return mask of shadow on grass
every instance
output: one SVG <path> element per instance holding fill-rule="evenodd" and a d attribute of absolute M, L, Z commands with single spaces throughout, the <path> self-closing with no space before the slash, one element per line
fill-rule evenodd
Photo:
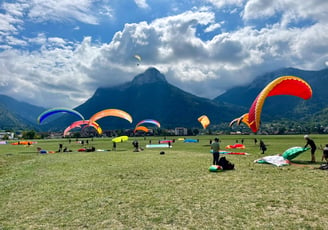
<path fill-rule="evenodd" d="M 321 162 L 315 161 L 317 162 L 306 161 L 296 160 L 292 160 L 291 163 L 294 164 L 307 165 L 311 164 L 309 165 L 320 165 L 325 162 Z"/>

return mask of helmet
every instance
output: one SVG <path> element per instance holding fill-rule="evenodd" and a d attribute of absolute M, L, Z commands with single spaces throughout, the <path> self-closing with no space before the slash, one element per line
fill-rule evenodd
<path fill-rule="evenodd" d="M 304 135 L 304 139 L 306 139 L 310 137 L 308 135 Z"/>

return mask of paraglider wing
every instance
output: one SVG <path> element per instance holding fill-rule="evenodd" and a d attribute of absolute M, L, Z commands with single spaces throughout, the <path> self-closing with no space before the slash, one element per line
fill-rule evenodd
<path fill-rule="evenodd" d="M 297 147 L 292 147 L 288 149 L 281 155 L 284 159 L 291 160 L 295 158 L 301 154 L 302 153 L 306 151 L 311 148 L 304 147 L 300 147 L 296 146 Z"/>
<path fill-rule="evenodd" d="M 156 125 L 159 129 L 160 127 L 160 123 L 158 121 L 151 119 L 147 119 L 143 120 L 138 123 L 137 123 L 136 127 L 140 126 L 141 124 L 148 123 Z"/>
<path fill-rule="evenodd" d="M 101 111 L 100 111 L 96 113 L 89 119 L 89 123 L 91 124 L 96 121 L 104 117 L 110 116 L 119 117 L 125 119 L 131 123 L 132 123 L 132 117 L 126 112 L 122 110 L 116 109 L 106 109 Z"/>
<path fill-rule="evenodd" d="M 202 125 L 204 130 L 205 129 L 206 129 L 210 123 L 210 122 L 209 118 L 205 115 L 203 115 L 199 117 L 198 120 Z"/>
<path fill-rule="evenodd" d="M 54 108 L 47 110 L 40 114 L 38 118 L 37 119 L 38 123 L 41 124 L 43 120 L 44 120 L 48 117 L 54 114 L 59 113 L 69 113 L 79 117 L 80 119 L 84 120 L 84 117 L 77 111 L 72 109 L 66 108 Z"/>
<path fill-rule="evenodd" d="M 120 136 L 115 138 L 114 139 L 113 137 L 112 142 L 117 142 L 115 143 L 127 141 L 128 140 L 128 136 Z"/>
<path fill-rule="evenodd" d="M 135 128 L 134 131 L 135 132 L 141 130 L 139 131 L 149 132 L 149 129 L 147 127 L 143 126 L 139 126 Z"/>
<path fill-rule="evenodd" d="M 102 130 L 102 129 L 98 123 L 94 121 L 95 122 L 90 123 L 92 124 L 87 124 L 90 126 L 95 128 L 99 135 L 100 134 L 101 135 L 103 131 Z"/>
<path fill-rule="evenodd" d="M 229 124 L 229 127 L 232 127 L 234 124 L 239 122 L 240 120 L 239 116 L 238 118 L 233 119 Z"/>
<path fill-rule="evenodd" d="M 283 76 L 276 79 L 271 82 L 261 91 L 253 102 L 249 110 L 249 114 L 248 121 L 253 132 L 257 132 L 259 128 L 260 124 L 260 119 L 262 108 L 266 98 L 270 96 L 283 95 L 287 95 L 296 96 L 306 100 L 312 97 L 312 90 L 309 84 L 300 78 L 293 76 Z"/>
<path fill-rule="evenodd" d="M 72 129 L 77 128 L 81 128 L 82 125 L 89 125 L 89 120 L 78 120 L 80 121 L 76 121 L 74 122 L 70 125 L 64 130 L 64 134 L 62 135 L 66 136 L 68 132 Z"/>
<path fill-rule="evenodd" d="M 238 119 L 237 124 L 240 125 L 241 123 L 242 122 L 248 126 L 249 127 L 250 127 L 249 120 L 248 122 L 249 115 L 250 114 L 246 113 L 244 114 Z"/>
<path fill-rule="evenodd" d="M 70 130 L 75 128 L 78 127 L 79 127 L 80 129 L 81 125 L 90 123 L 89 122 L 89 120 L 78 120 L 80 121 L 76 121 L 74 122 L 65 129 L 63 134 L 64 138 Z"/>
<path fill-rule="evenodd" d="M 98 123 L 94 122 L 90 123 L 90 121 L 88 124 L 83 127 L 81 131 L 83 132 L 86 128 L 91 127 L 95 129 L 96 129 L 97 133 L 101 135 L 103 131 L 102 130 L 102 129 Z"/>
<path fill-rule="evenodd" d="M 137 54 L 135 54 L 134 57 L 135 58 L 140 62 L 141 62 L 141 56 Z"/>

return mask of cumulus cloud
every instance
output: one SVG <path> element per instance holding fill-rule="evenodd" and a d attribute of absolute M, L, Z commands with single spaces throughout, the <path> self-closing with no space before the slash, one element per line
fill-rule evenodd
<path fill-rule="evenodd" d="M 319 0 L 298 4 L 288 0 L 266 1 L 251 0 L 241 1 L 207 0 L 212 7 L 198 6 L 180 13 L 171 12 L 157 19 L 126 23 L 108 42 L 102 42 L 91 36 L 85 36 L 82 41 L 71 40 L 58 36 L 50 36 L 45 32 L 39 32 L 33 37 L 19 37 L 15 35 L 22 25 L 20 11 L 7 6 L 13 12 L 10 17 L 3 14 L 8 22 L 0 26 L 0 35 L 12 31 L 10 35 L 5 36 L 7 42 L 2 44 L 3 50 L 0 54 L 0 67 L 4 77 L 0 79 L 0 91 L 17 99 L 32 101 L 36 104 L 48 107 L 55 106 L 77 106 L 89 98 L 98 87 L 114 86 L 131 80 L 135 76 L 150 67 L 156 67 L 164 74 L 170 83 L 198 96 L 213 98 L 230 88 L 248 83 L 260 74 L 283 67 L 294 67 L 304 69 L 317 69 L 326 68 L 328 57 L 328 49 L 326 43 L 328 39 L 328 29 L 326 9 L 328 3 Z M 75 20 L 89 24 L 96 24 L 101 21 L 91 11 L 91 1 L 62 1 L 57 7 L 53 6 L 55 1 L 32 0 L 33 4 L 20 6 L 32 20 Z M 232 29 L 225 29 L 226 25 L 216 9 L 227 6 L 237 7 L 243 23 Z M 14 49 L 11 44 L 24 46 L 37 45 L 40 49 Z M 139 8 L 152 8 L 146 1 L 135 1 Z M 142 58 L 140 64 L 133 56 L 138 53 Z M 79 25 L 77 31 L 83 30 L 83 25 Z M 267 23 L 255 24 L 262 19 Z M 48 14 L 41 13 L 41 8 Z"/>
<path fill-rule="evenodd" d="M 307 1 L 300 4 L 299 2 L 288 0 L 265 1 L 259 0 L 248 0 L 243 11 L 243 19 L 246 20 L 259 19 L 263 18 L 276 17 L 280 15 L 282 21 L 287 21 L 288 23 L 292 21 L 302 20 L 306 19 L 316 21 L 328 21 L 328 16 L 325 9 L 328 9 L 328 2 L 324 0 L 319 0 Z"/>
<path fill-rule="evenodd" d="M 135 4 L 136 3 L 138 7 L 143 8 L 149 8 L 149 6 L 146 1 L 147 0 L 135 0 Z"/>

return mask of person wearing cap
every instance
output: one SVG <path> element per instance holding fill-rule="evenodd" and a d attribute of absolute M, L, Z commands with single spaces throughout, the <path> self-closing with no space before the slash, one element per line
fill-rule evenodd
<path fill-rule="evenodd" d="M 308 146 L 310 146 L 311 150 L 311 162 L 314 163 L 315 161 L 315 152 L 317 147 L 316 146 L 315 142 L 307 135 L 306 136 L 305 134 L 304 139 L 307 141 L 304 147 L 305 149 Z"/>
<path fill-rule="evenodd" d="M 213 165 L 219 165 L 219 158 L 220 154 L 219 152 L 220 148 L 219 139 L 217 138 L 215 138 L 213 143 L 211 145 L 211 149 L 213 152 L 212 151 L 213 157 Z"/>

